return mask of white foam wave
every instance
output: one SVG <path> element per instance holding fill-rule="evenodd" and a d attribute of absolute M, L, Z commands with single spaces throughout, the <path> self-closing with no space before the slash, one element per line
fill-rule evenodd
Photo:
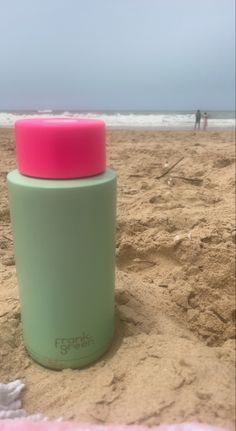
<path fill-rule="evenodd" d="M 52 110 L 51 109 L 45 109 L 41 110 L 36 111 L 41 114 L 47 114 L 50 113 L 48 114 L 52 113 Z"/>

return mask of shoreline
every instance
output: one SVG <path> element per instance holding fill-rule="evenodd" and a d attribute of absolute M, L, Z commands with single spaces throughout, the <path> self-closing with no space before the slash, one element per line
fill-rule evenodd
<path fill-rule="evenodd" d="M 119 131 L 123 130 L 127 132 L 133 132 L 131 131 L 139 132 L 137 131 L 144 132 L 154 132 L 152 131 L 159 132 L 197 132 L 205 132 L 203 133 L 212 132 L 233 132 L 233 130 L 236 134 L 236 130 L 234 126 L 230 127 L 209 127 L 205 130 L 201 129 L 199 130 L 192 128 L 168 127 L 155 127 L 129 126 L 106 126 L 106 130 L 117 131 L 115 130 Z M 14 124 L 12 125 L 1 125 L 0 123 L 0 130 L 5 130 L 14 129 Z"/>
<path fill-rule="evenodd" d="M 16 120 L 27 118 L 75 118 L 90 118 L 104 121 L 105 124 L 108 129 L 143 130 L 169 130 L 173 131 L 192 130 L 195 124 L 195 115 L 193 112 L 179 111 L 172 111 L 128 112 L 102 111 L 92 112 L 79 110 L 79 112 L 74 111 L 51 111 L 43 110 L 39 112 L 35 111 L 21 112 L 0 112 L 0 127 L 7 126 L 5 127 L 13 126 Z M 234 111 L 208 111 L 208 128 L 211 130 L 230 130 L 235 129 L 236 121 Z M 203 118 L 201 124 L 203 127 Z"/>

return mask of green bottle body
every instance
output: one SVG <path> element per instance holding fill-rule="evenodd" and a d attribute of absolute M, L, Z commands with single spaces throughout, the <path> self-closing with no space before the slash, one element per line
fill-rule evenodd
<path fill-rule="evenodd" d="M 7 181 L 16 260 L 16 266 L 20 298 L 24 341 L 29 354 L 40 364 L 53 369 L 80 368 L 99 358 L 108 348 L 112 340 L 114 331 L 114 289 L 115 267 L 115 224 L 116 202 L 116 173 L 108 168 L 103 174 L 88 178 L 69 180 L 51 180 L 31 178 L 22 175 L 16 170 L 8 174 Z"/>

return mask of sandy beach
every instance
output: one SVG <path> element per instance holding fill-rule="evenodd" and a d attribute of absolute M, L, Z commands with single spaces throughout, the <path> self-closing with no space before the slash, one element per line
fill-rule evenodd
<path fill-rule="evenodd" d="M 1 276 L 0 299 L 0 381 L 5 383 L 17 378 L 22 379 L 26 385 L 23 400 L 24 408 L 31 414 L 39 412 L 52 418 L 62 417 L 82 422 L 105 423 L 120 423 L 156 425 L 165 422 L 199 421 L 228 427 L 233 430 L 235 409 L 234 382 L 234 345 L 236 312 L 234 298 L 235 216 L 234 212 L 235 170 L 234 135 L 232 131 L 212 132 L 141 131 L 115 130 L 107 132 L 108 165 L 118 171 L 117 244 L 116 300 L 117 328 L 114 342 L 108 353 L 95 364 L 83 370 L 50 371 L 34 363 L 28 356 L 22 343 L 19 301 L 6 186 L 6 173 L 15 168 L 14 140 L 12 129 L 0 129 L 0 190 L 1 198 L 0 221 L 0 272 Z"/>

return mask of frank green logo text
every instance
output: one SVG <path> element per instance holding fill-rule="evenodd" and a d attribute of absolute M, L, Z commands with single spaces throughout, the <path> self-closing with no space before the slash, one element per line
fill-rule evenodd
<path fill-rule="evenodd" d="M 65 355 L 73 351 L 74 350 L 78 350 L 83 349 L 93 344 L 94 344 L 94 340 L 90 335 L 83 332 L 81 336 L 68 338 L 56 338 L 55 341 L 55 345 L 56 349 L 59 349 L 61 354 Z"/>

